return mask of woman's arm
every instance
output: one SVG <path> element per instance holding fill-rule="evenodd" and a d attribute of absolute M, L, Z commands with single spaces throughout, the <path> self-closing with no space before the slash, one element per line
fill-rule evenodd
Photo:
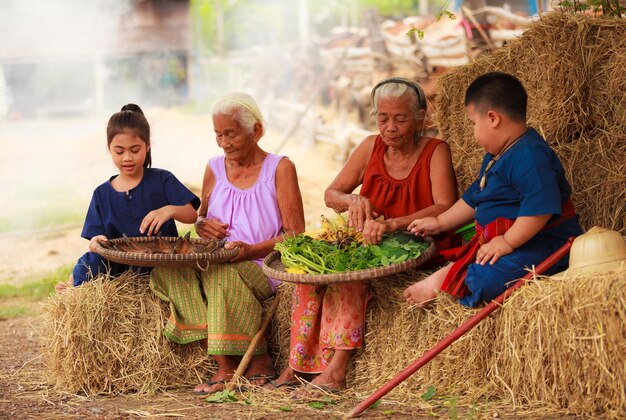
<path fill-rule="evenodd" d="M 375 215 L 370 201 L 364 197 L 351 193 L 362 183 L 365 170 L 373 149 L 376 135 L 372 135 L 365 138 L 357 147 L 351 155 L 342 169 L 325 191 L 324 196 L 326 206 L 333 209 L 337 212 L 349 211 L 348 218 L 349 225 L 357 228 L 357 230 L 362 230 L 364 221 L 377 216 Z"/>
<path fill-rule="evenodd" d="M 272 251 L 277 241 L 281 240 L 284 235 L 295 235 L 304 232 L 305 226 L 303 204 L 301 193 L 298 182 L 296 169 L 294 163 L 287 158 L 283 158 L 279 163 L 276 172 L 276 184 L 277 202 L 281 216 L 284 233 L 274 238 L 255 244 L 248 244 L 238 241 L 228 243 L 224 248 L 230 248 L 239 247 L 242 251 L 230 261 L 234 262 L 253 259 L 262 258 Z"/>
<path fill-rule="evenodd" d="M 198 213 L 199 217 L 205 217 L 207 213 L 208 207 L 208 201 L 211 192 L 215 184 L 215 177 L 211 169 L 209 164 L 207 164 L 205 170 L 202 187 L 201 196 L 201 203 Z"/>
<path fill-rule="evenodd" d="M 196 232 L 201 238 L 214 239 L 222 239 L 228 235 L 228 225 L 216 219 L 205 219 L 208 209 L 208 202 L 212 191 L 215 185 L 215 177 L 211 169 L 209 164 L 207 164 L 204 175 L 201 196 L 201 204 L 198 210 L 197 219 L 195 225 Z"/>

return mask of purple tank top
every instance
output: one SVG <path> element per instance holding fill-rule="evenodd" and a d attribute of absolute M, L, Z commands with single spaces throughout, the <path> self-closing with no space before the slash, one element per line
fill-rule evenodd
<path fill-rule="evenodd" d="M 228 241 L 240 241 L 250 244 L 258 243 L 278 236 L 282 231 L 282 220 L 277 201 L 275 178 L 276 169 L 283 156 L 268 154 L 264 159 L 258 179 L 250 188 L 242 190 L 230 183 L 226 175 L 224 156 L 213 157 L 208 161 L 215 178 L 215 184 L 210 196 L 206 218 L 213 218 L 229 225 L 228 229 L 229 233 Z M 270 278 L 270 284 L 273 291 L 280 282 Z M 260 265 L 263 259 L 258 259 L 253 261 Z"/>

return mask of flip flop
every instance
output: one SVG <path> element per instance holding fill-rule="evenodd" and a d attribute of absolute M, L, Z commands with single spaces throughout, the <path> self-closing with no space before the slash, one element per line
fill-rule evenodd
<path fill-rule="evenodd" d="M 292 394 L 291 393 L 291 398 L 297 400 L 316 400 L 329 395 L 337 395 L 341 393 L 343 389 L 336 388 L 332 388 L 326 385 L 318 385 L 308 384 L 299 390 L 294 390 Z"/>
<path fill-rule="evenodd" d="M 229 380 L 224 379 L 222 380 L 215 381 L 209 380 L 208 381 L 204 383 L 210 387 L 214 385 L 221 384 L 226 384 Z M 195 391 L 194 389 L 194 393 L 198 395 L 207 395 L 211 392 L 205 391 Z M 212 392 L 211 393 L 218 392 L 222 391 L 221 389 L 220 391 L 216 391 Z"/>
<path fill-rule="evenodd" d="M 266 383 L 270 385 L 273 387 L 274 391 L 275 390 L 283 387 L 289 390 L 292 390 L 302 385 L 301 381 L 296 380 L 292 380 L 280 383 L 277 382 L 277 380 L 273 379 Z"/>
<path fill-rule="evenodd" d="M 252 381 L 261 380 L 265 380 L 265 382 L 261 384 L 252 386 L 262 386 L 270 382 L 271 381 L 276 379 L 276 375 L 275 373 L 273 374 L 259 374 L 253 375 L 249 377 L 246 377 L 247 381 L 252 382 Z"/>

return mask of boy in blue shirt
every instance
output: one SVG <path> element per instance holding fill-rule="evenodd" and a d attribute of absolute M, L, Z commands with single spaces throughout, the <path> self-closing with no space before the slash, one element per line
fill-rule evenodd
<path fill-rule="evenodd" d="M 417 219 L 409 225 L 409 231 L 419 235 L 434 235 L 457 228 L 472 220 L 476 220 L 477 232 L 473 239 L 456 253 L 456 261 L 442 268 L 425 279 L 408 287 L 403 293 L 409 304 L 424 306 L 435 298 L 438 289 L 459 297 L 462 304 L 473 307 L 496 298 L 516 279 L 526 275 L 526 268 L 540 263 L 565 243 L 568 238 L 582 233 L 570 196 L 571 190 L 559 159 L 541 136 L 526 124 L 527 93 L 519 80 L 505 73 L 493 72 L 479 77 L 467 87 L 465 105 L 473 126 L 475 139 L 486 151 L 478 178 L 449 210 L 436 217 Z M 566 255 L 545 274 L 550 274 L 564 270 L 569 262 Z"/>

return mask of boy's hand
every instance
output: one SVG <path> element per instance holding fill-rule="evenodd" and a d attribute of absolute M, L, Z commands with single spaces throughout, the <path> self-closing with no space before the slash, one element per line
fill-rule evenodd
<path fill-rule="evenodd" d="M 439 221 L 436 217 L 424 217 L 426 218 L 416 219 L 410 223 L 407 229 L 414 234 L 420 236 L 432 236 L 441 233 L 441 227 Z"/>
<path fill-rule="evenodd" d="M 501 235 L 493 238 L 487 243 L 480 247 L 477 253 L 476 264 L 484 265 L 488 262 L 491 264 L 493 264 L 502 256 L 512 253 L 514 250 L 506 241 L 503 235 Z"/>
<path fill-rule="evenodd" d="M 143 220 L 140 226 L 140 231 L 143 235 L 143 233 L 147 232 L 147 236 L 158 233 L 163 224 L 173 217 L 174 211 L 173 206 L 167 205 L 155 210 L 148 213 Z"/>
<path fill-rule="evenodd" d="M 197 220 L 195 224 L 196 232 L 201 238 L 217 240 L 223 239 L 224 237 L 228 236 L 228 229 L 229 225 L 224 223 L 217 219 L 208 219 L 202 217 Z"/>

